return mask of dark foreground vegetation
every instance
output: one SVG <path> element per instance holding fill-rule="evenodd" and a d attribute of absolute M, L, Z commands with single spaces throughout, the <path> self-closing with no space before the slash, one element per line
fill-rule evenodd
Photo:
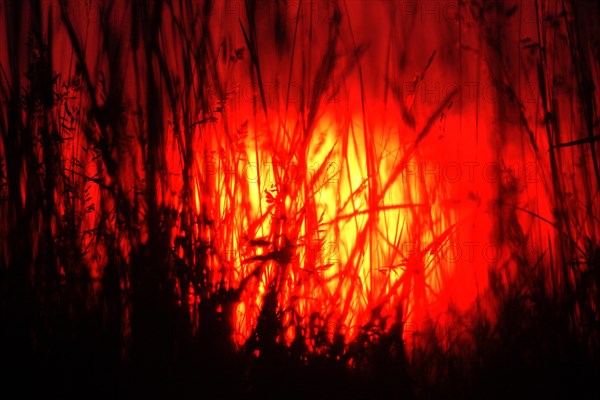
<path fill-rule="evenodd" d="M 306 398 L 546 398 L 600 399 L 600 129 L 597 111 L 600 73 L 600 6 L 592 1 L 555 1 L 361 2 L 212 1 L 188 0 L 144 1 L 1 0 L 0 11 L 0 357 L 3 396 L 209 397 Z M 510 178 L 453 189 L 444 179 L 404 185 L 408 161 L 419 159 L 471 162 L 476 158 L 482 163 L 534 166 L 536 180 L 515 180 L 509 167 L 501 171 Z M 428 260 L 450 242 L 464 238 L 488 237 L 502 254 L 493 261 L 461 258 L 455 266 Z M 257 156 L 271 163 L 272 185 L 245 173 Z M 416 256 L 404 256 L 398 242 L 415 240 L 424 250 Z M 321 201 L 322 181 L 336 183 L 337 199 Z M 476 82 L 495 91 L 459 92 Z M 336 136 L 331 143 L 322 131 L 328 119 Z M 289 179 L 290 163 L 300 168 L 299 179 Z M 459 307 L 448 292 L 470 298 Z M 442 302 L 444 322 L 431 310 Z M 336 203 L 332 216 L 321 203 Z M 459 274 L 484 276 L 474 283 Z M 316 168 L 314 154 L 323 155 Z"/>

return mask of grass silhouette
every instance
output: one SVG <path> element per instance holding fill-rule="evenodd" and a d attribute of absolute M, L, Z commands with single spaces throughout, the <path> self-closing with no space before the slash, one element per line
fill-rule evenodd
<path fill-rule="evenodd" d="M 325 2 L 165 0 L 167 1 L 5 1 L 0 4 L 0 306 L 1 355 L 8 371 L 2 381 L 23 393 L 194 396 L 216 393 L 247 397 L 476 398 L 598 396 L 599 344 L 598 306 L 600 280 L 598 122 L 598 5 L 590 1 Z"/>

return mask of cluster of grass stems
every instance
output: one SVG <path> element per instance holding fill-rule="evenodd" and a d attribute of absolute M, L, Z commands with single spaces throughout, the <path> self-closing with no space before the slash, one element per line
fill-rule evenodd
<path fill-rule="evenodd" d="M 558 397 L 579 389 L 590 396 L 599 393 L 592 376 L 599 371 L 600 244 L 598 91 L 600 39 L 595 29 L 600 11 L 592 1 L 457 1 L 458 15 L 442 39 L 440 24 L 400 2 L 378 2 L 379 20 L 355 20 L 369 2 L 330 2 L 243 1 L 228 3 L 190 0 L 10 1 L 0 2 L 0 355 L 11 382 L 36 380 L 22 390 L 63 391 L 86 389 L 112 394 L 152 392 L 200 394 L 211 385 L 224 393 L 399 398 L 459 397 L 502 398 L 509 394 Z M 487 280 L 473 296 L 472 306 L 459 310 L 447 303 L 454 327 L 441 333 L 427 306 L 454 272 L 426 257 L 459 235 L 463 222 L 443 184 L 402 185 L 407 163 L 438 145 L 438 125 L 455 115 L 458 126 L 499 163 L 508 158 L 533 160 L 541 180 L 524 189 L 502 180 L 491 187 L 491 227 L 485 231 L 506 251 L 500 263 L 482 265 Z M 447 91 L 433 107 L 409 105 L 405 82 L 418 86 L 437 73 L 463 83 L 467 74 L 485 75 L 498 91 L 498 102 L 468 104 L 454 91 Z M 401 241 L 433 242 L 415 257 L 404 256 Z M 250 162 L 271 166 L 269 179 L 244 175 Z M 373 25 L 383 26 L 376 43 L 358 42 Z M 421 329 L 406 334 L 407 320 L 419 321 Z M 273 93 L 274 80 L 297 84 L 280 86 Z M 538 190 L 541 206 L 530 201 Z M 419 43 L 429 37 L 436 46 Z"/>

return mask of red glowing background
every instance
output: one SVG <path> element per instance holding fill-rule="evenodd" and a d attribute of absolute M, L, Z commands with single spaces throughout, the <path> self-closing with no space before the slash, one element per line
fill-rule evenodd
<path fill-rule="evenodd" d="M 158 343 L 144 339 L 144 331 L 158 329 L 167 321 L 196 336 L 216 326 L 235 350 L 248 349 L 257 357 L 269 341 L 289 349 L 301 342 L 307 354 L 325 354 L 333 345 L 348 349 L 366 335 L 372 343 L 387 335 L 400 335 L 408 349 L 420 348 L 418 332 L 434 328 L 433 341 L 446 350 L 466 351 L 476 340 L 465 331 L 485 320 L 493 330 L 505 320 L 502 306 L 507 298 L 519 299 L 531 315 L 537 315 L 541 298 L 550 297 L 564 308 L 575 335 L 599 337 L 586 322 L 597 321 L 598 282 L 583 284 L 597 265 L 599 226 L 598 99 L 599 59 L 598 8 L 591 2 L 530 0 L 518 1 L 72 1 L 47 0 L 0 4 L 0 93 L 3 102 L 0 117 L 0 269 L 33 291 L 32 299 L 52 299 L 58 286 L 63 305 L 99 310 L 102 325 L 116 332 L 116 347 L 123 356 Z"/>

